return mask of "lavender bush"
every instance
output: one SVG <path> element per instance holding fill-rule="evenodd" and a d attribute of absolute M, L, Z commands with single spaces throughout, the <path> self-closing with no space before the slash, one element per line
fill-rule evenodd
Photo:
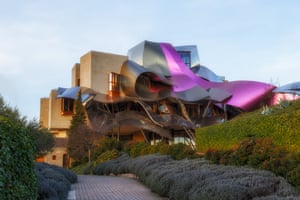
<path fill-rule="evenodd" d="M 181 160 L 174 160 L 169 156 L 156 154 L 132 158 L 125 154 L 116 159 L 97 165 L 93 173 L 100 175 L 114 173 L 112 174 L 131 173 L 136 174 L 140 181 L 147 185 L 153 191 L 161 195 L 175 200 L 218 199 L 295 199 L 299 199 L 299 194 L 295 188 L 288 184 L 286 180 L 268 171 L 254 169 L 246 167 L 238 167 L 210 164 L 207 160 L 200 158 L 191 160 L 187 159 Z"/>

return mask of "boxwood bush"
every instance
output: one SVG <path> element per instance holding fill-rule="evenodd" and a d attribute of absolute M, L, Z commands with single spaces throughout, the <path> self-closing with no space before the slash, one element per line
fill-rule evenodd
<path fill-rule="evenodd" d="M 95 174 L 102 175 L 128 173 L 132 173 L 137 175 L 138 179 L 149 187 L 155 192 L 165 197 L 176 200 L 219 199 L 299 199 L 297 190 L 287 183 L 286 180 L 268 171 L 258 170 L 245 167 L 238 167 L 210 164 L 209 161 L 199 158 L 191 160 L 186 159 L 180 160 L 174 160 L 169 156 L 156 154 L 132 158 L 123 153 L 119 158 L 102 163 L 97 165 L 94 171 Z"/>
<path fill-rule="evenodd" d="M 220 124 L 197 129 L 196 134 L 196 140 L 197 150 L 204 153 L 209 149 L 213 149 L 226 150 L 238 145 L 240 141 L 250 137 L 270 137 L 276 145 L 282 146 L 286 147 L 288 151 L 300 152 L 300 136 L 299 132 L 300 122 L 300 100 L 296 100 L 285 106 L 279 105 L 270 108 L 270 112 L 266 114 L 262 114 L 262 110 L 250 113 L 246 113 L 229 121 Z"/>
<path fill-rule="evenodd" d="M 30 137 L 28 131 L 22 124 L 4 117 L 5 116 L 0 116 L 0 199 L 36 199 L 37 195 L 37 180 L 36 176 L 34 172 L 34 168 L 33 163 L 35 151 L 33 141 Z"/>
<path fill-rule="evenodd" d="M 61 200 L 66 199 L 72 183 L 78 182 L 77 181 L 77 175 L 72 172 L 71 171 L 54 165 L 50 165 L 45 163 L 35 163 L 35 173 L 37 174 L 38 180 L 38 198 L 36 198 L 40 200 L 49 199 L 54 199 Z"/>

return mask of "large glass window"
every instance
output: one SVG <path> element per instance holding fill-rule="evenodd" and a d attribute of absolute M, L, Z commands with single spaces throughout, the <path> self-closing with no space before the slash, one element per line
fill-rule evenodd
<path fill-rule="evenodd" d="M 181 57 L 181 58 L 187 67 L 188 66 L 190 69 L 191 65 L 191 52 L 189 51 L 178 51 L 178 52 Z"/>
<path fill-rule="evenodd" d="M 120 74 L 114 73 L 115 72 L 110 72 L 109 75 L 109 89 L 108 87 L 109 92 L 119 92 L 120 90 Z"/>
<path fill-rule="evenodd" d="M 61 114 L 64 115 L 69 115 L 73 114 L 74 106 L 74 100 L 72 99 L 66 98 L 62 98 L 61 103 Z"/>

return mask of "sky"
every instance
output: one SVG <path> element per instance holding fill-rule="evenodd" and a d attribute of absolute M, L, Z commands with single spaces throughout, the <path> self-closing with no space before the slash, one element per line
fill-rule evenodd
<path fill-rule="evenodd" d="M 71 87 L 71 70 L 74 64 L 79 62 L 81 56 L 91 50 L 127 55 L 128 49 L 145 40 L 156 42 L 168 42 L 174 46 L 187 45 L 197 45 L 200 58 L 200 63 L 230 81 L 237 80 L 251 80 L 271 83 L 277 86 L 283 85 L 300 80 L 300 0 L 204 0 L 125 0 L 9 0 L 0 0 L 0 94 L 11 107 L 16 107 L 22 115 L 30 119 L 39 119 L 40 98 L 49 96 L 51 90 L 60 87 Z"/>

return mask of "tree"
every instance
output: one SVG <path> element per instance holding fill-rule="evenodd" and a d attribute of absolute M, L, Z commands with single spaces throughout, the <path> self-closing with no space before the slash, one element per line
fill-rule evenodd
<path fill-rule="evenodd" d="M 81 162 L 90 161 L 90 154 L 94 146 L 95 136 L 96 136 L 94 132 L 85 124 L 81 124 L 83 125 L 78 126 L 76 130 L 75 130 L 69 135 L 68 144 L 68 150 L 70 157 L 77 161 Z"/>
<path fill-rule="evenodd" d="M 8 105 L 5 102 L 1 95 L 0 96 L 0 116 L 4 117 L 8 119 L 9 119 L 15 123 L 17 123 L 21 125 L 25 126 L 27 122 L 26 117 L 21 117 L 21 116 L 17 108 L 12 108 Z"/>
<path fill-rule="evenodd" d="M 52 133 L 47 130 L 48 129 L 43 128 L 42 129 L 40 125 L 37 121 L 33 120 L 28 123 L 27 126 L 26 126 L 29 131 L 29 133 L 34 141 L 35 147 L 35 157 L 38 158 L 43 156 L 52 151 L 55 144 L 55 139 Z"/>
<path fill-rule="evenodd" d="M 86 117 L 84 108 L 82 104 L 81 97 L 81 93 L 79 90 L 77 101 L 76 99 L 75 106 L 75 113 L 72 118 L 69 131 L 68 138 L 68 152 L 71 158 L 72 158 L 77 161 L 82 162 L 88 159 L 90 162 L 90 156 L 93 145 L 95 138 L 96 137 L 94 132 L 87 126 L 86 121 Z"/>
<path fill-rule="evenodd" d="M 86 117 L 84 108 L 82 104 L 81 90 L 80 92 L 79 90 L 78 95 L 78 96 L 75 102 L 75 113 L 72 117 L 71 123 L 70 125 L 69 134 L 73 134 L 71 133 L 76 131 L 75 130 L 81 125 L 86 123 Z"/>
<path fill-rule="evenodd" d="M 55 139 L 53 135 L 46 129 L 42 129 L 39 123 L 34 119 L 30 121 L 27 120 L 26 117 L 22 117 L 19 112 L 17 108 L 12 108 L 4 102 L 3 98 L 0 95 L 0 116 L 4 117 L 14 122 L 15 125 L 19 125 L 26 129 L 31 137 L 33 141 L 35 149 L 35 158 L 40 157 L 45 155 L 49 152 L 51 152 L 55 144 Z"/>

